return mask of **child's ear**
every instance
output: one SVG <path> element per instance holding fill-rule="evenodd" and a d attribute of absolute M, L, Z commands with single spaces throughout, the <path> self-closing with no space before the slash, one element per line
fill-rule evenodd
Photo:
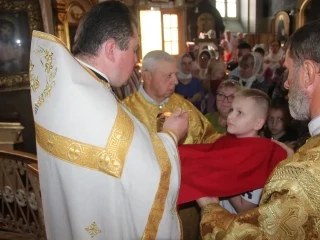
<path fill-rule="evenodd" d="M 263 127 L 265 123 L 265 119 L 263 118 L 258 118 L 256 121 L 256 123 L 254 127 L 254 130 L 257 131 L 258 131 L 263 128 Z"/>

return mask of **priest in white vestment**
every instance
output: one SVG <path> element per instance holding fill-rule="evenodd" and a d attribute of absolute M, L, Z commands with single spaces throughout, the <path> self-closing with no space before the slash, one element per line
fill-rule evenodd
<path fill-rule="evenodd" d="M 122 50 L 115 37 L 103 40 L 94 57 L 78 54 L 79 59 L 73 57 L 62 42 L 54 36 L 40 32 L 33 32 L 30 65 L 30 78 L 32 102 L 36 131 L 41 193 L 42 197 L 47 237 L 51 240 L 83 240 L 92 239 L 96 240 L 163 239 L 181 239 L 181 230 L 176 208 L 176 204 L 180 181 L 179 157 L 177 152 L 176 143 L 186 133 L 188 123 L 187 114 L 178 110 L 165 122 L 163 133 L 149 133 L 146 127 L 141 123 L 115 98 L 110 86 L 119 86 L 129 77 L 136 60 L 134 49 L 139 42 L 135 24 L 130 22 L 131 14 L 123 4 L 117 1 L 98 3 L 86 16 L 77 37 L 82 38 L 85 31 L 100 31 L 98 26 L 90 26 L 90 18 L 105 23 L 104 28 L 110 24 L 110 18 L 119 19 L 123 17 L 132 29 L 127 48 Z M 135 60 L 130 63 L 130 58 Z M 122 65 L 124 60 L 127 65 Z"/>

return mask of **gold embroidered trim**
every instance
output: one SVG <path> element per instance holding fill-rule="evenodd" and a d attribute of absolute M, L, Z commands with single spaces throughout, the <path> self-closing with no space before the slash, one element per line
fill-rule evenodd
<path fill-rule="evenodd" d="M 36 135 L 38 144 L 47 152 L 55 157 L 72 164 L 102 172 L 115 177 L 120 178 L 121 176 L 127 154 L 129 150 L 133 138 L 134 128 L 133 123 L 131 119 L 118 103 L 118 113 L 110 135 L 106 145 L 106 147 L 98 147 L 84 143 L 59 135 L 48 130 L 35 123 Z"/>
<path fill-rule="evenodd" d="M 85 232 L 86 230 L 92 239 L 93 238 L 97 235 L 101 233 L 101 231 L 97 224 L 95 223 L 97 222 L 93 222 L 91 225 L 85 228 Z"/>
<path fill-rule="evenodd" d="M 29 74 L 30 86 L 33 92 L 37 92 L 35 91 L 39 88 L 40 84 L 38 76 L 34 75 L 33 73 L 34 63 L 33 65 L 31 60 L 30 59 L 29 66 Z"/>
<path fill-rule="evenodd" d="M 54 88 L 55 84 L 55 77 L 57 73 L 58 69 L 55 65 L 55 60 L 53 57 L 53 52 L 47 49 L 41 48 L 43 47 L 38 46 L 38 47 L 35 51 L 36 54 L 40 56 L 40 61 L 42 65 L 44 68 L 46 75 L 45 88 L 41 94 L 39 96 L 34 108 L 36 114 L 39 108 L 43 105 L 47 98 L 49 98 L 51 94 L 51 90 Z M 35 86 L 39 87 L 40 83 L 39 82 L 38 77 L 34 76 L 33 71 L 34 66 L 30 61 L 30 69 L 32 69 L 30 73 L 30 85 L 34 92 L 36 90 Z M 38 81 L 38 83 L 35 82 Z"/>
<path fill-rule="evenodd" d="M 50 34 L 39 31 L 34 30 L 32 33 L 32 37 L 34 37 L 50 41 L 55 42 L 61 45 L 67 50 L 69 51 L 64 42 L 62 41 L 58 38 Z"/>
<path fill-rule="evenodd" d="M 158 136 L 154 134 L 152 137 L 152 143 L 160 166 L 161 172 L 160 180 L 158 188 L 147 222 L 142 238 L 142 240 L 152 240 L 156 239 L 157 234 L 160 222 L 162 218 L 164 211 L 167 197 L 169 190 L 171 171 L 171 163 L 168 155 L 164 146 L 162 142 Z"/>

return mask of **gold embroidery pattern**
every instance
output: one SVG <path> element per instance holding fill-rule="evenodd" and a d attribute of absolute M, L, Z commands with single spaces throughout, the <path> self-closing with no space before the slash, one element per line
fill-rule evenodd
<path fill-rule="evenodd" d="M 258 240 L 262 240 L 262 236 L 260 234 L 259 228 L 250 224 L 245 223 L 241 224 L 236 222 L 234 223 L 234 227 L 232 230 L 231 236 L 227 239 L 230 240 L 246 240 L 251 239 Z"/>
<path fill-rule="evenodd" d="M 101 231 L 97 224 L 94 221 L 91 225 L 85 228 L 85 232 L 86 230 L 92 239 L 93 238 L 97 235 L 101 233 Z"/>
<path fill-rule="evenodd" d="M 312 204 L 313 208 L 317 211 L 317 214 L 320 214 L 320 206 L 319 202 L 320 196 L 320 191 L 319 187 L 320 185 L 319 178 L 317 178 L 316 179 L 315 174 L 308 172 L 310 171 L 306 171 L 300 176 L 299 180 L 299 184 L 302 188 L 304 192 L 305 193 Z M 315 171 L 319 170 L 315 168 L 314 171 Z"/>
<path fill-rule="evenodd" d="M 277 169 L 273 174 L 269 181 L 270 182 L 277 182 L 281 180 L 297 180 L 301 173 L 305 171 L 306 170 L 300 167 L 286 165 L 282 167 Z"/>
<path fill-rule="evenodd" d="M 305 232 L 303 228 L 303 224 L 307 221 L 308 215 L 301 203 L 293 199 L 289 199 L 283 204 L 279 201 L 272 205 L 262 206 L 259 209 L 260 215 L 258 219 L 259 223 L 265 231 L 268 236 L 268 239 L 282 239 L 291 240 L 305 239 Z"/>
<path fill-rule="evenodd" d="M 37 75 L 36 77 L 33 72 L 34 67 L 34 63 L 33 65 L 31 59 L 29 65 L 30 81 L 30 86 L 34 93 L 39 87 L 40 85 L 40 83 Z"/>
<path fill-rule="evenodd" d="M 50 154 L 60 159 L 69 163 L 84 167 L 102 172 L 115 177 L 120 178 L 121 176 L 127 154 L 133 138 L 134 128 L 132 120 L 121 107 L 118 103 L 118 112 L 115 123 L 113 127 L 109 138 L 105 147 L 102 148 L 84 143 L 59 135 L 48 130 L 35 123 L 37 141 L 41 148 Z"/>
<path fill-rule="evenodd" d="M 35 113 L 37 113 L 38 109 L 42 106 L 47 98 L 51 95 L 51 91 L 55 85 L 55 78 L 57 71 L 57 67 L 54 67 L 53 64 L 55 60 L 53 58 L 53 52 L 50 51 L 41 47 L 39 47 L 36 51 L 40 56 L 40 61 L 41 63 L 44 67 L 46 74 L 47 72 L 46 81 L 46 85 L 44 91 L 39 95 L 38 100 L 35 104 Z"/>
<path fill-rule="evenodd" d="M 121 177 L 122 172 L 125 161 L 127 155 L 133 138 L 134 132 L 134 126 L 132 120 L 126 112 L 124 111 L 119 103 L 117 103 L 118 109 L 118 113 L 110 135 L 106 145 L 106 151 L 102 151 L 99 155 L 99 168 L 103 171 L 113 172 L 117 177 Z"/>
<path fill-rule="evenodd" d="M 164 212 L 166 200 L 169 190 L 171 171 L 171 165 L 169 157 L 164 146 L 162 142 L 157 135 L 154 134 L 152 137 L 153 148 L 154 148 L 161 170 L 160 182 L 158 188 L 148 219 L 142 238 L 142 240 L 151 240 L 156 239 L 158 228 Z"/>

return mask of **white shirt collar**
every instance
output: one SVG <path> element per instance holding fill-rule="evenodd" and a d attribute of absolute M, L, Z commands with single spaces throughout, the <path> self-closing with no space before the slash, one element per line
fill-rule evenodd
<path fill-rule="evenodd" d="M 108 78 L 107 78 L 105 74 L 104 74 L 100 71 L 88 64 L 77 58 L 75 59 L 78 61 L 83 65 L 84 65 L 89 68 L 95 72 L 99 74 L 103 77 L 108 81 L 109 84 L 110 82 Z"/>
<path fill-rule="evenodd" d="M 309 131 L 311 136 L 314 136 L 320 134 L 320 115 L 318 115 L 318 116 L 311 120 L 308 125 Z"/>
<path fill-rule="evenodd" d="M 141 84 L 139 88 L 139 91 L 142 95 L 148 102 L 153 104 L 156 105 L 161 106 L 167 102 L 168 102 L 169 98 L 167 98 L 161 102 L 159 103 L 157 102 L 149 96 L 146 92 L 143 87 L 143 84 Z"/>

